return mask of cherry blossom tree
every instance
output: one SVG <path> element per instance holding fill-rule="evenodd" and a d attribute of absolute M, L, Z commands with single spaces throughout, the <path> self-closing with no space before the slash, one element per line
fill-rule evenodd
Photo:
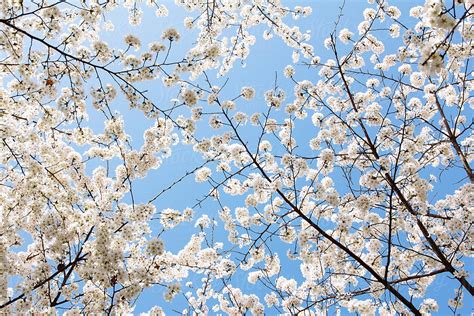
<path fill-rule="evenodd" d="M 472 56 L 474 35 L 472 0 L 427 0 L 405 12 L 385 0 L 369 0 L 356 29 L 342 27 L 347 7 L 341 0 L 337 18 L 320 43 L 298 27 L 299 20 L 324 14 L 294 1 L 266 0 L 175 0 L 174 4 L 155 0 L 58 0 L 7 0 L 0 3 L 0 185 L 0 310 L 2 314 L 122 315 L 134 312 L 142 295 L 154 287 L 160 289 L 155 306 L 145 315 L 163 315 L 166 304 L 182 314 L 251 314 L 332 315 L 342 311 L 362 315 L 431 315 L 443 308 L 456 314 L 474 293 L 468 267 L 472 262 L 474 176 L 471 164 L 474 157 Z M 257 40 L 268 40 L 275 37 L 293 52 L 285 68 L 276 70 L 274 85 L 262 90 L 249 85 L 235 86 L 226 84 L 249 57 Z M 160 183 L 155 194 L 146 199 L 139 198 L 140 180 L 150 178 L 155 169 L 164 168 L 181 147 L 192 148 L 199 159 L 170 182 Z M 159 29 L 161 37 L 146 43 L 140 25 L 152 10 L 157 21 L 180 10 L 187 15 L 179 27 Z M 166 207 L 160 198 L 169 191 L 188 194 L 190 180 L 209 193 L 197 197 L 184 209 Z M 151 125 L 145 129 L 140 146 L 126 132 L 134 128 L 127 116 L 138 110 Z M 171 233 L 186 235 L 187 244 L 173 252 Z M 433 293 L 434 282 L 447 279 L 442 297 Z M 155 90 L 170 97 L 167 104 L 157 103 Z M 134 32 L 121 34 L 125 15 Z M 251 112 L 242 105 L 259 100 Z M 182 43 L 187 31 L 193 40 Z"/>

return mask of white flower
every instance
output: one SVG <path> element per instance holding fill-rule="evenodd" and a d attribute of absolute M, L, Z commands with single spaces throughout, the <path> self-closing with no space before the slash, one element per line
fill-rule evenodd
<path fill-rule="evenodd" d="M 141 44 L 140 39 L 137 37 L 133 35 L 129 34 L 130 35 L 125 36 L 124 40 L 126 44 L 135 48 L 135 50 L 138 50 L 140 48 Z"/>
<path fill-rule="evenodd" d="M 241 90 L 241 95 L 242 95 L 244 99 L 249 100 L 253 99 L 255 95 L 255 89 L 251 87 L 243 87 Z"/>
<path fill-rule="evenodd" d="M 349 31 L 346 27 L 339 32 L 339 36 L 338 36 L 342 43 L 346 44 L 351 40 L 354 33 Z"/>
<path fill-rule="evenodd" d="M 152 238 L 154 239 L 149 240 L 147 245 L 147 249 L 149 253 L 153 256 L 158 256 L 163 254 L 164 249 L 164 245 L 162 241 L 157 238 Z"/>
<path fill-rule="evenodd" d="M 177 41 L 180 39 L 180 35 L 176 29 L 174 28 L 168 28 L 163 32 L 161 37 L 162 39 L 166 39 L 170 41 Z"/>
<path fill-rule="evenodd" d="M 425 80 L 425 76 L 420 72 L 413 72 L 410 77 L 410 81 L 413 86 L 417 87 L 417 88 L 422 86 Z"/>
<path fill-rule="evenodd" d="M 400 33 L 400 25 L 398 24 L 392 24 L 389 29 L 390 34 L 392 38 L 396 38 L 399 37 Z"/>
<path fill-rule="evenodd" d="M 189 106 L 192 106 L 196 104 L 197 102 L 197 95 L 195 91 L 188 89 L 186 89 L 181 95 L 182 98 L 184 103 Z"/>
<path fill-rule="evenodd" d="M 220 48 L 220 46 L 216 44 L 212 44 L 214 45 L 210 45 L 206 50 L 206 56 L 210 58 L 215 58 L 219 56 L 221 51 Z"/>
<path fill-rule="evenodd" d="M 295 70 L 294 69 L 291 65 L 287 65 L 284 70 L 284 74 L 287 78 L 291 77 L 295 74 Z"/>
<path fill-rule="evenodd" d="M 210 168 L 206 167 L 205 167 L 198 169 L 195 174 L 195 181 L 198 182 L 204 182 L 208 180 L 212 173 Z"/>
<path fill-rule="evenodd" d="M 168 12 L 169 13 L 167 8 L 164 4 L 160 4 L 158 8 L 155 12 L 155 13 L 157 17 L 161 17 L 168 16 Z"/>
<path fill-rule="evenodd" d="M 195 227 L 200 227 L 201 229 L 210 227 L 211 221 L 207 214 L 203 214 L 197 221 L 196 220 Z"/>
<path fill-rule="evenodd" d="M 298 51 L 293 51 L 292 55 L 292 59 L 293 63 L 297 63 L 299 61 L 300 55 Z"/>
<path fill-rule="evenodd" d="M 221 105 L 222 109 L 227 110 L 231 110 L 235 109 L 235 102 L 231 100 L 227 100 L 221 103 Z"/>

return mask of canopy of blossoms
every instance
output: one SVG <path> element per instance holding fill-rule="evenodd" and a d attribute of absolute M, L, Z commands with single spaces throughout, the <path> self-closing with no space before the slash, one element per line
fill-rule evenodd
<path fill-rule="evenodd" d="M 0 5 L 0 314 L 126 315 L 140 311 L 141 297 L 152 292 L 153 307 L 142 315 L 162 315 L 166 312 L 187 314 L 272 315 L 333 315 L 340 312 L 362 315 L 424 315 L 468 312 L 465 306 L 474 293 L 469 267 L 473 262 L 474 185 L 473 80 L 474 0 L 430 0 L 415 2 L 408 11 L 397 8 L 397 1 L 369 0 L 352 30 L 343 26 L 348 14 L 345 1 L 341 1 L 333 24 L 321 41 L 299 26 L 305 21 L 325 14 L 306 1 L 260 0 L 42 0 L 4 0 Z M 291 53 L 283 68 L 268 70 L 271 77 L 277 71 L 273 87 L 227 84 L 245 66 L 259 40 L 282 43 Z M 181 174 L 170 164 L 185 147 L 196 157 Z M 188 207 L 170 207 L 163 198 L 170 191 L 186 200 Z M 173 180 L 161 181 L 154 173 L 168 167 Z M 150 41 L 149 28 L 141 27 L 147 20 L 160 35 Z M 131 137 L 130 130 L 144 129 L 138 142 Z M 178 26 L 160 28 L 168 15 Z M 176 250 L 175 236 L 186 239 L 185 245 Z M 145 194 L 145 182 L 153 185 L 154 194 Z M 436 282 L 443 282 L 442 296 L 434 290 Z M 130 119 L 139 113 L 142 125 Z"/>

